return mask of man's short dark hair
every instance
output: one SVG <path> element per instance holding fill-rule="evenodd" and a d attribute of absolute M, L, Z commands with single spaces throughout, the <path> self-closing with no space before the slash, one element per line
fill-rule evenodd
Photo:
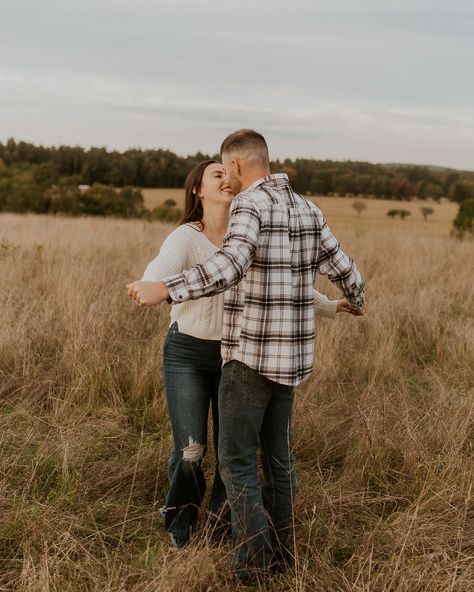
<path fill-rule="evenodd" d="M 242 152 L 252 153 L 261 155 L 268 164 L 269 157 L 268 154 L 268 147 L 264 137 L 259 133 L 250 129 L 242 129 L 234 132 L 227 136 L 222 143 L 220 150 L 221 157 L 223 153 Z"/>

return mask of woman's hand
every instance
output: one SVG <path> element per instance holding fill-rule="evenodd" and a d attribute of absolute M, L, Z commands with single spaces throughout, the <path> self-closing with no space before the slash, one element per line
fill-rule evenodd
<path fill-rule="evenodd" d="M 157 305 L 167 300 L 169 296 L 168 287 L 162 282 L 140 280 L 131 283 L 126 286 L 129 295 L 138 305 L 145 306 Z"/>
<path fill-rule="evenodd" d="M 337 301 L 337 306 L 336 313 L 343 312 L 348 313 L 355 316 L 361 316 L 365 314 L 365 309 L 354 309 L 350 304 L 347 299 L 342 299 Z"/>

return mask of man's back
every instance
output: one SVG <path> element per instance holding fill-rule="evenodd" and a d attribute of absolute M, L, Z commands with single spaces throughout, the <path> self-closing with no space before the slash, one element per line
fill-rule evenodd
<path fill-rule="evenodd" d="M 231 287 L 225 295 L 222 345 L 223 361 L 238 360 L 279 384 L 296 385 L 305 379 L 312 371 L 314 331 L 314 280 L 318 266 L 339 250 L 338 243 L 330 232 L 319 209 L 292 190 L 285 174 L 274 174 L 259 180 L 235 198 L 232 209 L 228 235 L 224 243 L 223 251 L 232 249 L 236 242 L 253 248 L 252 261 L 239 283 Z M 341 251 L 335 277 L 351 275 L 362 291 L 363 283 L 351 261 Z M 238 257 L 233 263 L 239 266 Z M 239 254 L 246 250 L 241 248 Z"/>

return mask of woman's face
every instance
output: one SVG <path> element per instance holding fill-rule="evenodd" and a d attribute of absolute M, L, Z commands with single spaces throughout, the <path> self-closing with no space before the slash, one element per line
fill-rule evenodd
<path fill-rule="evenodd" d="M 230 189 L 225 179 L 224 169 L 222 165 L 217 163 L 214 163 L 207 166 L 203 175 L 200 189 L 198 195 L 202 200 L 204 205 L 210 206 L 215 205 L 230 204 L 235 194 Z"/>

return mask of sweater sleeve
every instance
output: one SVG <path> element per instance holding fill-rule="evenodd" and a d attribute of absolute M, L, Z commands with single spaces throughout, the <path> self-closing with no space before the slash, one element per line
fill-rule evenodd
<path fill-rule="evenodd" d="M 330 318 L 335 318 L 337 310 L 337 300 L 332 300 L 328 299 L 326 295 L 320 293 L 316 290 L 314 290 L 314 294 L 315 314 L 318 316 L 322 316 Z"/>
<path fill-rule="evenodd" d="M 142 280 L 147 281 L 159 281 L 171 275 L 179 274 L 186 269 L 187 251 L 187 242 L 185 236 L 179 236 L 177 232 L 172 232 L 164 241 L 157 255 L 147 266 L 143 274 Z"/>

